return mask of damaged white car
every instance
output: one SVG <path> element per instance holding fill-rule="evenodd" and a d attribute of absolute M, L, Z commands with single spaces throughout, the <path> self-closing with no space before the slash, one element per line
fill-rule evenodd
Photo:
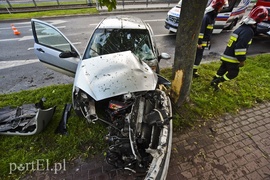
<path fill-rule="evenodd" d="M 88 45 L 82 57 L 71 42 L 56 28 L 51 25 L 39 20 L 32 19 L 32 27 L 35 43 L 34 50 L 40 61 L 44 63 L 50 68 L 75 77 L 73 87 L 72 98 L 73 107 L 77 114 L 83 116 L 90 123 L 98 120 L 108 124 L 108 133 L 105 138 L 109 145 L 106 155 L 107 162 L 116 168 L 125 169 L 135 173 L 143 173 L 146 179 L 165 179 L 166 177 L 170 159 L 172 138 L 172 111 L 170 99 L 165 92 L 166 87 L 170 85 L 169 81 L 157 74 L 159 58 L 169 58 L 168 54 L 164 53 L 160 56 L 152 40 L 152 36 L 148 33 L 150 27 L 141 20 L 137 18 L 128 16 L 122 16 L 118 17 L 110 17 L 106 19 L 111 21 L 115 28 L 102 29 L 107 24 L 99 24 L 90 40 Z"/>

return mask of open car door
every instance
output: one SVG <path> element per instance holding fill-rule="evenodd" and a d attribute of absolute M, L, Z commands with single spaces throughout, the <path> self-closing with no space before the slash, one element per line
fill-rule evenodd
<path fill-rule="evenodd" d="M 66 38 L 64 34 L 55 27 L 45 22 L 35 19 L 31 19 L 32 30 L 35 42 L 34 47 L 34 51 L 40 61 L 44 64 L 51 69 L 67 75 L 74 77 L 75 75 L 78 63 L 80 61 L 81 57 L 78 51 L 67 38 Z"/>

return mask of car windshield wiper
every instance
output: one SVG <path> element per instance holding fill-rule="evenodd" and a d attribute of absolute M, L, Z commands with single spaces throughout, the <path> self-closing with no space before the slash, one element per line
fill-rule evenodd
<path fill-rule="evenodd" d="M 90 50 L 94 51 L 98 56 L 100 55 L 96 50 L 91 47 Z"/>
<path fill-rule="evenodd" d="M 154 57 L 152 58 L 145 58 L 144 60 L 148 61 L 156 59 Z"/>

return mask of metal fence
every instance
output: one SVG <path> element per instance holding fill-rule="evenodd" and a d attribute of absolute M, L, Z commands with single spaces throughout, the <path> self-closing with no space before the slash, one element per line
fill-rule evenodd
<path fill-rule="evenodd" d="M 1 8 L 5 7 L 12 8 L 32 7 L 47 6 L 53 6 L 58 5 L 56 6 L 65 5 L 85 5 L 91 3 L 92 0 L 1 0 L 0 2 L 0 6 Z"/>
<path fill-rule="evenodd" d="M 42 9 L 40 8 L 49 7 L 53 7 L 74 8 L 81 8 L 89 6 L 94 6 L 94 7 L 98 6 L 98 0 L 0 0 L 0 13 L 5 13 L 16 12 L 20 12 L 20 10 L 27 9 L 31 11 L 39 11 Z M 147 6 L 148 4 L 157 3 L 166 3 L 171 4 L 171 3 L 175 4 L 180 0 L 117 0 L 117 4 L 124 5 L 122 6 L 129 4 L 144 4 Z"/>

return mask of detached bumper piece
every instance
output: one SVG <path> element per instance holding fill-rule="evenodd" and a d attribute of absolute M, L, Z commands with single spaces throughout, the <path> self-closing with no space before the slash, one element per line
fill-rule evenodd
<path fill-rule="evenodd" d="M 54 107 L 47 109 L 42 109 L 43 105 L 39 105 L 41 104 L 39 103 L 35 104 L 25 104 L 20 107 L 15 108 L 5 107 L 1 109 L 0 110 L 0 135 L 32 135 L 40 133 L 47 125 L 52 118 L 53 115 L 55 111 L 56 107 Z"/>
<path fill-rule="evenodd" d="M 67 122 L 70 115 L 71 107 L 72 109 L 72 104 L 66 104 L 62 115 L 61 121 L 60 121 L 58 126 L 56 130 L 55 131 L 56 134 L 67 135 L 68 135 L 67 128 Z"/>

